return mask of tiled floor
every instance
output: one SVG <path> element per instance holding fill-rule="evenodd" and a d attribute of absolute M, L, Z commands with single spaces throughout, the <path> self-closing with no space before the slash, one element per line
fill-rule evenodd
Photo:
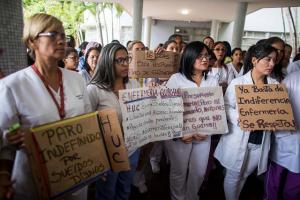
<path fill-rule="evenodd" d="M 168 179 L 169 169 L 167 163 L 162 163 L 161 168 L 161 172 L 158 174 L 153 174 L 150 168 L 150 164 L 147 165 L 146 170 L 146 183 L 148 187 L 148 192 L 144 194 L 140 194 L 137 188 L 133 187 L 131 193 L 130 200 L 170 200 L 169 189 L 169 183 Z M 221 200 L 225 199 L 224 195 L 223 186 L 223 170 L 221 166 L 219 166 L 211 172 L 207 182 L 203 183 L 201 190 L 199 191 L 200 199 L 203 200 Z M 249 177 L 241 194 L 240 200 L 259 200 L 263 199 L 263 177 L 258 177 L 254 174 Z"/>

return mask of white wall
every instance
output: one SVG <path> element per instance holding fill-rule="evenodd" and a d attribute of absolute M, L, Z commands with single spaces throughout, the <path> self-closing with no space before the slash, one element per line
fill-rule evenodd
<path fill-rule="evenodd" d="M 230 22 L 232 23 L 222 23 L 219 30 L 219 36 L 218 40 L 221 41 L 229 41 L 231 44 L 233 30 L 234 22 Z"/>
<path fill-rule="evenodd" d="M 283 33 L 284 31 L 281 9 L 282 8 L 265 8 L 249 14 L 246 16 L 244 30 L 247 31 L 268 32 Z M 220 40 L 224 41 L 225 40 L 230 42 L 231 44 L 233 31 L 234 22 L 229 22 L 231 23 L 222 23 L 222 24 L 219 30 L 219 40 Z M 288 32 L 290 31 L 285 11 L 283 15 L 284 16 L 285 24 L 285 31 Z M 300 17 L 294 15 L 295 22 L 296 21 L 299 25 L 300 21 L 300 20 L 296 20 Z M 299 14 L 300 9 L 298 8 L 297 9 Z"/>
<path fill-rule="evenodd" d="M 194 22 L 176 21 L 158 20 L 154 20 L 154 24 L 152 26 L 151 32 L 151 36 L 150 49 L 152 49 L 156 47 L 159 43 L 163 43 L 166 42 L 170 35 L 174 34 L 175 27 L 185 27 L 204 28 L 210 28 L 210 22 Z"/>
<path fill-rule="evenodd" d="M 247 15 L 246 18 L 244 30 L 254 31 L 269 32 L 284 32 L 282 16 L 281 12 L 281 8 L 264 8 L 266 9 L 261 9 L 253 13 Z M 284 15 L 286 26 L 286 30 L 288 33 L 289 29 L 286 17 L 284 13 Z"/>
<path fill-rule="evenodd" d="M 284 32 L 282 19 L 281 8 L 265 8 L 252 13 L 246 16 L 244 30 L 247 31 L 278 32 Z M 210 28 L 210 22 L 195 22 L 177 21 L 157 20 L 153 19 L 153 24 L 151 30 L 151 36 L 150 49 L 155 48 L 159 43 L 163 43 L 167 40 L 169 36 L 173 34 L 175 27 L 185 27 L 206 28 Z M 113 40 L 114 39 L 122 40 L 125 45 L 126 41 L 124 40 L 131 40 L 133 34 L 129 33 L 126 33 L 126 37 L 121 38 L 121 30 L 119 30 L 119 23 L 121 27 L 132 27 L 132 17 L 128 13 L 124 12 L 120 18 L 120 20 L 118 23 L 117 18 L 115 18 L 115 32 Z M 91 26 L 95 26 L 95 21 L 94 17 L 89 14 L 85 14 L 85 25 L 84 25 L 87 29 L 86 35 L 87 41 L 101 41 L 96 34 L 96 29 Z M 213 38 L 216 40 L 227 41 L 231 42 L 234 22 L 228 23 L 223 22 L 221 25 L 219 31 L 219 38 Z M 110 31 L 110 19 L 110 13 L 107 13 L 107 18 L 109 29 Z M 286 19 L 286 15 L 284 14 L 286 25 L 286 31 L 289 32 L 289 27 L 288 23 Z M 298 27 L 300 27 L 300 20 L 295 19 L 298 24 Z M 105 41 L 106 39 L 105 31 L 103 31 L 104 34 L 103 37 Z M 113 39 L 109 36 L 109 42 Z M 300 12 L 300 8 L 297 8 L 299 14 Z M 300 16 L 294 16 L 294 18 L 299 18 Z M 142 33 L 142 37 L 144 36 Z"/>

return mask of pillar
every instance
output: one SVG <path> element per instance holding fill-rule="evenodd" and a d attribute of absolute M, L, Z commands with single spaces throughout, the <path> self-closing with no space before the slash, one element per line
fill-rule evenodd
<path fill-rule="evenodd" d="M 0 3 L 0 63 L 0 68 L 4 75 L 8 75 L 21 69 L 27 66 L 26 50 L 25 46 L 22 42 L 23 28 L 24 25 L 23 20 L 22 0 L 1 0 Z"/>
<path fill-rule="evenodd" d="M 212 20 L 211 25 L 211 29 L 210 36 L 215 40 L 213 41 L 218 41 L 218 36 L 220 24 L 220 21 L 216 20 Z"/>
<path fill-rule="evenodd" d="M 239 2 L 236 10 L 235 17 L 234 25 L 233 29 L 232 40 L 231 46 L 232 44 L 232 48 L 239 47 L 241 47 L 242 40 L 244 28 L 246 13 L 247 15 L 247 9 L 248 3 L 246 2 Z"/>
<path fill-rule="evenodd" d="M 149 47 L 150 49 L 151 35 L 152 19 L 152 17 L 146 17 L 144 23 L 144 42 L 145 46 Z"/>
<path fill-rule="evenodd" d="M 142 22 L 143 4 L 143 0 L 133 0 L 133 40 L 141 40 L 142 28 Z"/>

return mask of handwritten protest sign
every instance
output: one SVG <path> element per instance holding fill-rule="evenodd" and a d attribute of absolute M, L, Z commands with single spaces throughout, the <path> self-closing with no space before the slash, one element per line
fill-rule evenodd
<path fill-rule="evenodd" d="M 170 139 L 182 136 L 183 118 L 182 119 L 183 107 L 180 89 L 167 88 L 162 86 L 161 87 L 149 88 L 143 88 L 123 90 L 119 92 L 120 99 L 119 99 L 121 107 L 123 119 L 123 124 L 125 143 L 130 153 L 139 147 L 150 142 Z"/>
<path fill-rule="evenodd" d="M 183 132 L 184 135 L 189 134 L 200 133 L 208 135 L 217 134 L 223 134 L 228 132 L 223 96 L 222 89 L 221 87 L 203 87 L 201 88 L 190 88 L 182 89 L 182 95 L 184 106 L 184 110 L 183 119 L 184 123 Z"/>
<path fill-rule="evenodd" d="M 130 64 L 129 65 L 129 77 L 132 78 L 168 78 L 173 74 L 175 73 L 178 68 L 178 67 L 180 60 L 180 54 L 177 53 L 164 51 L 158 54 L 154 53 L 151 51 L 136 51 L 131 53 L 132 58 L 133 58 Z"/>
<path fill-rule="evenodd" d="M 116 134 L 122 136 L 120 126 L 115 112 L 107 110 L 99 113 L 100 119 L 98 119 L 98 112 L 91 113 L 71 118 L 32 128 L 32 133 L 28 134 L 25 139 L 31 166 L 33 171 L 37 187 L 39 187 L 39 199 L 44 199 L 55 198 L 67 193 L 78 189 L 98 178 L 101 174 L 110 169 L 110 163 L 117 169 L 118 165 L 114 165 L 113 160 L 110 159 L 109 152 L 119 152 L 119 158 L 129 165 L 127 160 L 123 157 L 126 153 L 122 152 L 122 147 L 120 142 L 118 147 L 105 144 L 102 134 L 106 135 L 105 138 L 112 137 L 116 130 L 121 132 Z M 107 129 L 103 119 L 108 120 L 110 125 L 115 128 L 111 131 Z"/>
<path fill-rule="evenodd" d="M 241 129 L 246 130 L 295 130 L 295 124 L 293 114 L 287 92 L 286 87 L 282 84 L 264 84 L 260 85 L 235 85 L 236 96 L 238 107 L 239 116 Z"/>
<path fill-rule="evenodd" d="M 112 109 L 106 109 L 99 111 L 99 122 L 103 136 L 105 141 L 109 156 L 111 167 L 113 171 L 125 171 L 130 169 L 130 166 L 128 160 L 128 155 L 126 150 L 124 141 L 121 128 L 119 124 L 119 123 L 116 111 Z"/>

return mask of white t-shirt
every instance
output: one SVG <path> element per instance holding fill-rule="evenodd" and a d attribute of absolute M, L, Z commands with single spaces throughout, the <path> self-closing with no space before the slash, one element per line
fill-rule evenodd
<path fill-rule="evenodd" d="M 191 88 L 198 87 L 196 83 L 192 81 L 187 79 L 186 76 L 180 73 L 176 73 L 171 76 L 166 85 L 167 87 L 178 88 Z M 207 79 L 204 79 L 204 76 L 200 84 L 200 87 L 209 87 L 218 86 L 218 81 L 213 77 L 208 76 Z"/>

